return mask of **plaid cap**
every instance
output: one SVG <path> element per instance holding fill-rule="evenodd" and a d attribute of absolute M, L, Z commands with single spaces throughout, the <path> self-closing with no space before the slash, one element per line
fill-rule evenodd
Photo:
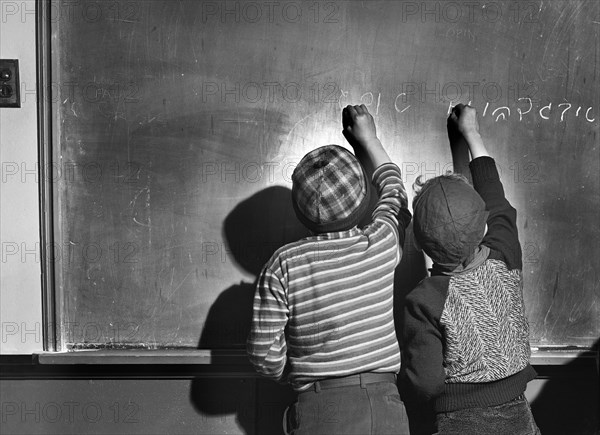
<path fill-rule="evenodd" d="M 467 260 L 478 247 L 483 237 L 488 214 L 485 207 L 485 203 L 476 191 L 467 182 L 454 178 L 439 176 L 427 182 L 413 204 L 414 218 L 413 222 L 415 238 L 427 254 L 438 266 L 451 269 Z"/>
<path fill-rule="evenodd" d="M 292 175 L 292 200 L 294 209 L 299 220 L 309 229 L 318 233 L 350 229 L 357 224 L 367 210 L 369 201 L 369 182 L 362 166 L 355 156 L 343 147 L 336 145 L 328 145 L 316 149 L 305 155 L 296 167 Z"/>

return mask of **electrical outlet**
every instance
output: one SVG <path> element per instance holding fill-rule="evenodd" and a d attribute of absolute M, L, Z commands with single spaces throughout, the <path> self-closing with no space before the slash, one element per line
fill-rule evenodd
<path fill-rule="evenodd" d="M 15 107 L 17 108 L 21 107 L 20 102 L 20 88 L 18 64 L 18 60 L 14 59 L 0 59 L 0 107 Z"/>

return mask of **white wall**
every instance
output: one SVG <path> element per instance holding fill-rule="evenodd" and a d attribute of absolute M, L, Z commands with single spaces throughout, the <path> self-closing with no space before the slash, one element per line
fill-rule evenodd
<path fill-rule="evenodd" d="M 0 321 L 1 325 L 0 354 L 29 353 L 42 350 L 41 299 L 41 266 L 39 254 L 39 216 L 37 164 L 36 64 L 35 21 L 35 0 L 17 1 L 0 0 L 0 59 L 19 59 L 21 90 L 21 108 L 0 108 L 0 238 L 1 242 L 0 273 Z"/>

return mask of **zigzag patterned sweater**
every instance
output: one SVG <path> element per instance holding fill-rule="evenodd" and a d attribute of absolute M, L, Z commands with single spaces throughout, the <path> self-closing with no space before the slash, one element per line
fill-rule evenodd
<path fill-rule="evenodd" d="M 512 400 L 524 392 L 527 383 L 537 375 L 529 363 L 530 355 L 528 322 L 525 315 L 522 291 L 522 258 L 516 223 L 516 211 L 506 199 L 494 160 L 489 157 L 480 157 L 470 163 L 474 187 L 483 199 L 489 212 L 488 230 L 481 244 L 490 248 L 490 254 L 482 265 L 458 274 L 433 276 L 424 280 L 407 296 L 402 327 L 402 352 L 401 391 L 403 400 L 414 402 L 432 401 L 435 412 L 445 412 L 468 408 L 493 406 Z"/>

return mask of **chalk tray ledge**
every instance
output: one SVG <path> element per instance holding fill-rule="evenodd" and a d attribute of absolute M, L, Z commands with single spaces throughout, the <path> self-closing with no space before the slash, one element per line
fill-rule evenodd
<path fill-rule="evenodd" d="M 164 364 L 185 365 L 220 365 L 237 366 L 251 368 L 245 349 L 99 349 L 89 350 L 85 349 L 60 352 L 40 352 L 33 355 L 39 364 L 57 365 L 84 364 Z M 576 348 L 570 347 L 532 347 L 531 360 L 532 365 L 564 365 L 579 359 L 590 360 L 597 358 L 597 351 L 587 348 Z"/>
<path fill-rule="evenodd" d="M 41 352 L 34 354 L 37 363 L 47 365 L 96 364 L 156 364 L 163 365 L 167 364 L 184 365 L 213 365 L 250 366 L 245 350 L 241 349 L 226 350 L 204 349 L 154 349 L 150 350 L 130 349 L 95 349 L 93 350 L 77 350 L 61 352 Z"/>

